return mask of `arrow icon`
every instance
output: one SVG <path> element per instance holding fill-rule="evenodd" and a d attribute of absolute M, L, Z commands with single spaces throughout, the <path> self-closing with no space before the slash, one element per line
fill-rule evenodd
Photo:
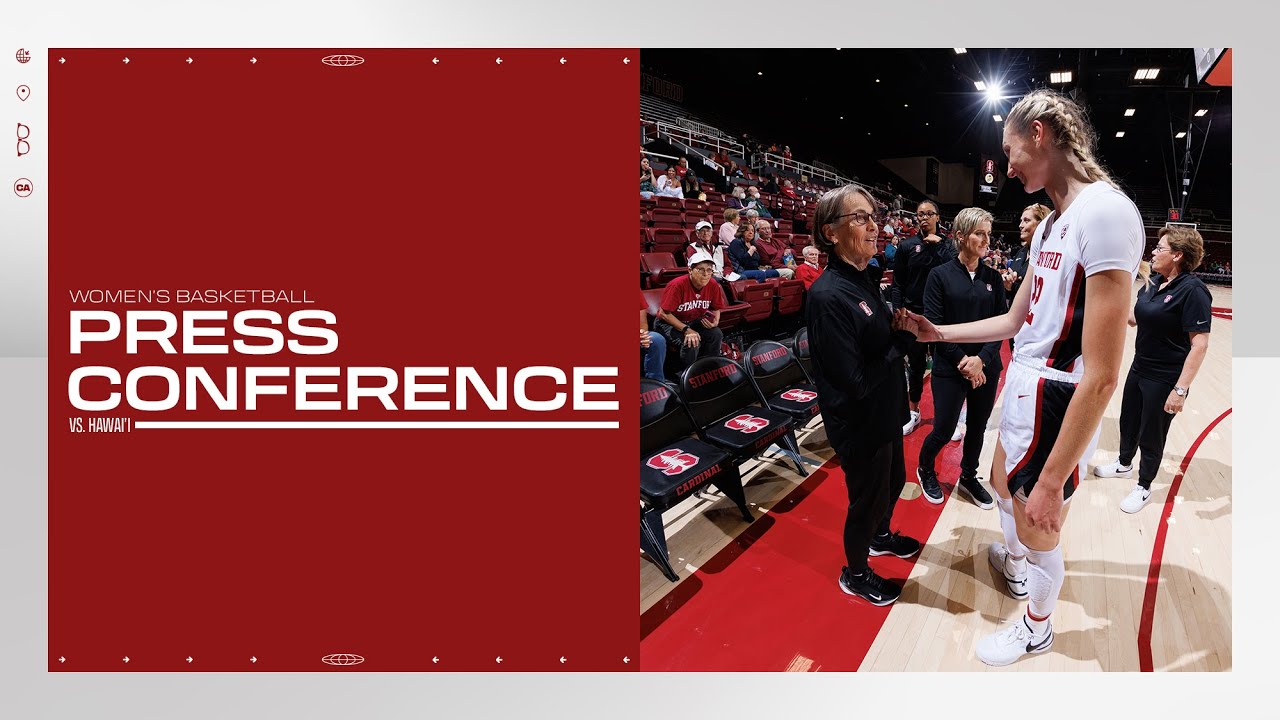
<path fill-rule="evenodd" d="M 559 659 L 559 661 L 562 665 L 563 664 L 566 662 L 566 658 L 563 656 L 562 655 Z"/>
<path fill-rule="evenodd" d="M 629 58 L 624 57 L 623 61 L 625 65 L 626 64 L 629 64 Z"/>
<path fill-rule="evenodd" d="M 65 663 L 66 659 L 65 657 L 60 657 L 59 660 L 60 663 Z"/>
<path fill-rule="evenodd" d="M 130 658 L 127 656 L 126 655 L 123 659 L 123 662 L 127 664 L 129 661 L 130 663 Z"/>
<path fill-rule="evenodd" d="M 624 664 L 629 664 L 629 657 L 624 656 L 623 660 Z"/>
<path fill-rule="evenodd" d="M 189 57 L 186 60 L 187 63 L 190 64 L 193 62 L 193 58 Z"/>
<path fill-rule="evenodd" d="M 127 57 L 123 59 L 123 63 L 128 64 L 130 61 L 131 60 Z"/>
<path fill-rule="evenodd" d="M 257 63 L 256 57 L 252 57 L 251 60 L 251 64 L 256 64 L 256 61 Z"/>
<path fill-rule="evenodd" d="M 193 662 L 193 658 L 190 656 L 189 655 L 186 659 L 186 660 L 189 664 Z"/>
<path fill-rule="evenodd" d="M 439 60 L 438 57 L 433 57 L 432 62 L 434 64 L 439 64 Z"/>
<path fill-rule="evenodd" d="M 563 57 L 561 57 L 559 61 L 562 65 L 566 63 L 566 59 Z"/>
<path fill-rule="evenodd" d="M 500 65 L 503 62 L 501 57 L 499 57 L 496 59 L 496 63 Z"/>
<path fill-rule="evenodd" d="M 439 658 L 437 657 L 433 657 L 432 660 L 433 664 L 438 664 L 439 660 Z"/>
<path fill-rule="evenodd" d="M 60 57 L 59 59 L 59 63 L 61 64 L 65 64 L 65 57 Z"/>
<path fill-rule="evenodd" d="M 499 664 L 500 664 L 504 661 L 503 660 L 500 655 L 496 658 L 496 662 Z"/>
<path fill-rule="evenodd" d="M 250 658 L 251 663 L 256 663 L 257 661 L 257 660 L 256 656 L 254 656 Z"/>

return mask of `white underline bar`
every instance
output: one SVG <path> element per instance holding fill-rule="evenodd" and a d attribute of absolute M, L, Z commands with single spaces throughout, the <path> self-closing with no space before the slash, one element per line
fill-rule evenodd
<path fill-rule="evenodd" d="M 137 429 L 359 429 L 619 429 L 618 421 L 136 421 L 133 426 Z"/>

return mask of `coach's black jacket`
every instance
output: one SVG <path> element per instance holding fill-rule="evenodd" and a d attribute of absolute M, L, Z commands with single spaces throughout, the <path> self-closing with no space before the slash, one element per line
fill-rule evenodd
<path fill-rule="evenodd" d="M 931 270 L 957 256 L 951 241 L 945 238 L 936 243 L 925 242 L 922 235 L 918 234 L 900 244 L 894 258 L 894 273 L 891 290 L 894 309 L 904 307 L 916 313 L 923 313 L 924 308 L 923 301 L 926 282 Z"/>
<path fill-rule="evenodd" d="M 928 277 L 924 298 L 924 316 L 936 325 L 951 325 L 970 322 L 1005 314 L 1007 310 L 1004 287 L 999 271 L 979 262 L 972 280 L 965 265 L 957 258 L 932 270 Z M 1001 340 L 992 342 L 958 344 L 946 342 L 933 343 L 934 355 L 933 375 L 940 377 L 956 377 L 960 375 L 956 365 L 966 356 L 976 355 L 983 361 L 984 371 L 988 382 L 998 379 L 1002 366 L 1000 355 Z"/>
<path fill-rule="evenodd" d="M 1022 245 L 1017 251 L 1010 260 L 1009 269 L 1017 273 L 1019 279 L 1014 282 L 1010 290 L 1006 295 L 1007 302 L 1011 303 L 1013 299 L 1016 295 L 1029 270 L 1029 245 Z"/>
<path fill-rule="evenodd" d="M 908 420 L 903 355 L 915 336 L 907 332 L 891 330 L 892 312 L 880 295 L 877 268 L 858 270 L 831 253 L 826 271 L 815 281 L 808 294 L 806 311 L 808 334 L 819 403 L 828 437 L 835 451 L 846 459 L 853 459 L 855 453 L 880 447 L 902 433 L 901 427 Z"/>

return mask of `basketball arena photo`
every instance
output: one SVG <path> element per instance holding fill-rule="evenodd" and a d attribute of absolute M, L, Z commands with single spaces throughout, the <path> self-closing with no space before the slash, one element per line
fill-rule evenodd
<path fill-rule="evenodd" d="M 1232 669 L 1232 392 L 1231 50 L 1227 49 L 908 49 L 644 50 L 640 91 L 641 445 L 640 669 L 651 671 L 1228 671 Z"/>

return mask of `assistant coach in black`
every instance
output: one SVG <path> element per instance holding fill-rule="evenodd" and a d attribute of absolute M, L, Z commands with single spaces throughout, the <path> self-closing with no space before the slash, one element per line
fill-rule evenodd
<path fill-rule="evenodd" d="M 924 315 L 923 296 L 930 270 L 956 257 L 951 244 L 938 234 L 937 226 L 940 219 L 938 205 L 926 199 L 917 206 L 917 217 L 920 227 L 918 233 L 900 244 L 895 255 L 891 293 L 894 310 L 905 308 L 919 314 Z M 928 344 L 913 342 L 908 350 L 910 415 L 902 430 L 903 435 L 909 434 L 920 423 L 920 407 Z"/>
<path fill-rule="evenodd" d="M 935 505 L 944 501 L 936 472 L 936 458 L 955 430 L 962 406 L 968 402 L 967 424 L 958 487 L 983 509 L 993 508 L 993 500 L 976 476 L 987 423 L 994 405 L 1002 365 L 1000 355 L 1001 340 L 984 343 L 934 343 L 932 382 L 934 414 L 934 426 L 920 449 L 917 473 L 926 499 Z M 924 314 L 934 325 L 955 325 L 1003 315 L 1007 312 L 1004 283 L 1000 271 L 981 262 L 989 247 L 993 216 L 980 208 L 966 208 L 958 214 L 952 227 L 960 256 L 933 269 L 929 275 L 924 294 Z"/>
<path fill-rule="evenodd" d="M 849 499 L 843 539 L 846 563 L 838 580 L 842 590 L 881 607 L 897 600 L 902 588 L 876 574 L 867 564 L 867 554 L 910 557 L 921 549 L 918 541 L 889 531 L 894 505 L 906 482 L 901 427 L 907 413 L 903 355 L 915 336 L 909 330 L 915 323 L 904 323 L 905 313 L 894 313 L 879 294 L 878 273 L 869 263 L 876 253 L 878 229 L 873 196 L 858 186 L 846 185 L 821 198 L 814 214 L 814 244 L 829 255 L 829 265 L 808 292 L 806 313 L 808 334 L 820 408 L 830 443 L 841 460 Z"/>
<path fill-rule="evenodd" d="M 1211 319 L 1211 293 L 1202 281 L 1192 273 L 1204 257 L 1203 239 L 1195 230 L 1184 227 L 1166 227 L 1160 231 L 1158 243 L 1152 254 L 1153 277 L 1139 292 L 1130 319 L 1130 325 L 1138 327 L 1134 356 L 1123 394 L 1120 422 L 1120 446 L 1118 463 L 1095 467 L 1094 474 L 1103 477 L 1130 477 L 1135 450 L 1140 449 L 1141 459 L 1138 483 L 1120 505 L 1123 511 L 1134 514 L 1150 500 L 1152 482 L 1159 471 L 1169 428 L 1175 414 L 1182 411 L 1192 383 L 1207 353 Z"/>

